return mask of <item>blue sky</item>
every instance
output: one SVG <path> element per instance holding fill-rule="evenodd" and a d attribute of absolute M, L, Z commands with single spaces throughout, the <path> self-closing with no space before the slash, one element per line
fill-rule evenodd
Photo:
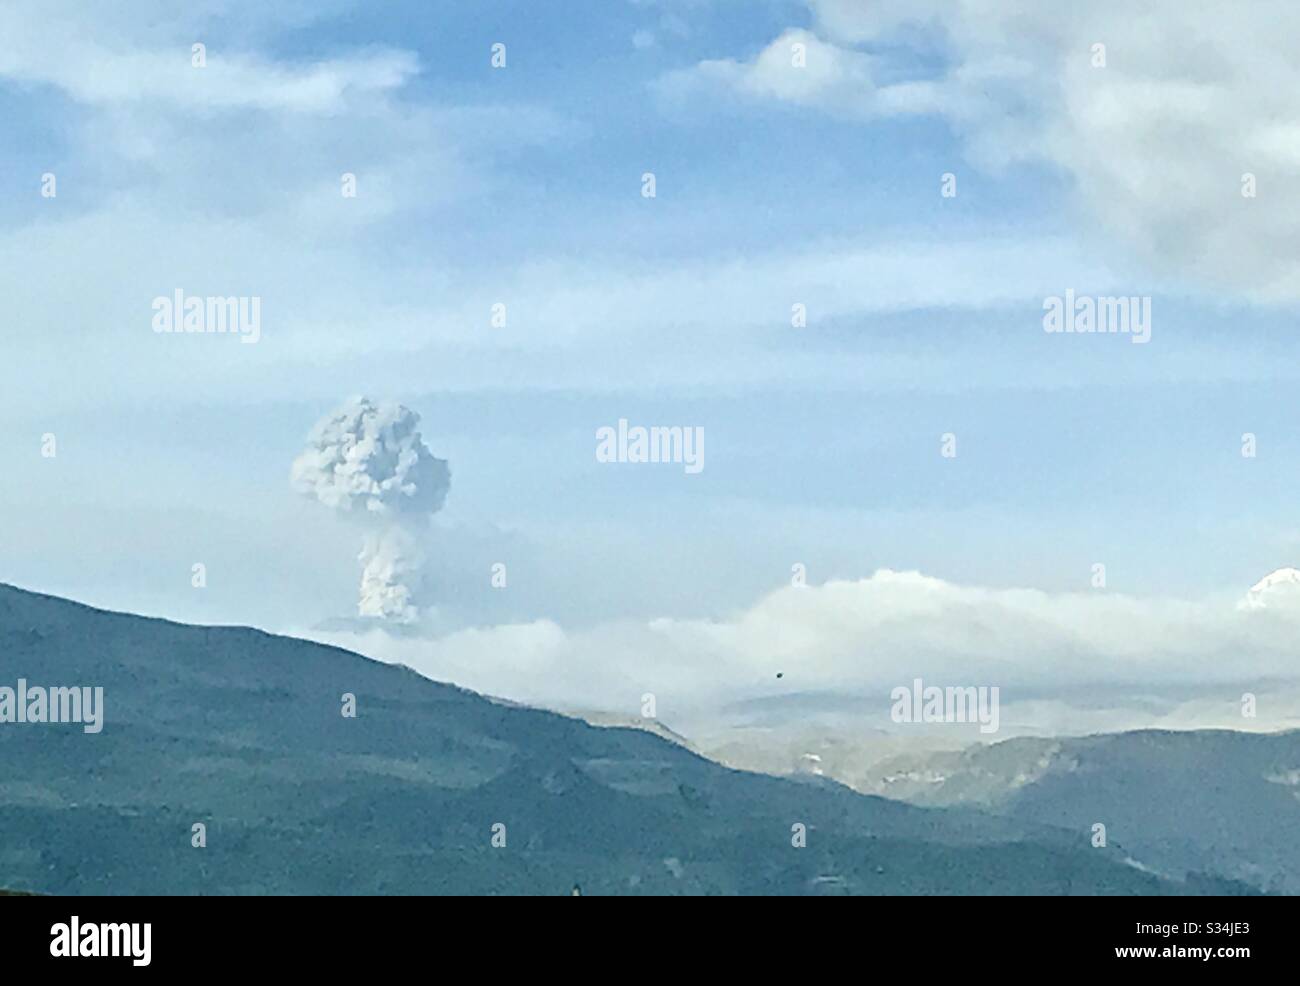
<path fill-rule="evenodd" d="M 1268 16 L 1164 4 L 1155 22 L 1106 1 L 1053 18 L 1019 5 L 811 2 L 403 3 L 122 3 L 9 3 L 0 14 L 0 250 L 8 323 L 0 393 L 10 425 L 0 579 L 97 603 L 181 619 L 305 629 L 352 611 L 357 579 L 355 535 L 288 489 L 287 469 L 314 420 L 354 392 L 403 402 L 423 415 L 425 441 L 453 467 L 452 492 L 430 538 L 438 634 L 547 620 L 572 631 L 619 621 L 731 620 L 789 582 L 792 563 L 806 564 L 811 582 L 867 580 L 880 567 L 991 590 L 1087 593 L 1093 563 L 1107 564 L 1110 591 L 1138 600 L 1227 598 L 1300 556 L 1300 441 L 1291 411 L 1297 377 L 1292 179 L 1300 177 L 1300 119 L 1269 94 L 1291 83 L 1285 58 L 1242 56 L 1272 49 Z M 263 298 L 262 340 L 155 335 L 149 328 L 151 298 L 174 291 Z M 594 431 L 619 419 L 705 428 L 706 470 L 597 464 Z M 1152 297 L 1153 341 L 1044 334 L 1042 301 L 1065 291 Z M 486 572 L 498 560 L 511 566 L 510 589 L 492 592 Z M 209 566 L 208 588 L 190 587 L 192 562 Z M 1260 176 L 1258 199 L 1238 191 L 1246 171 Z M 208 67 L 190 67 L 191 43 L 207 45 Z M 808 305 L 808 327 L 790 326 L 791 304 Z M 940 435 L 957 435 L 957 458 L 940 457 Z M 1241 457 L 1242 433 L 1258 435 L 1258 457 Z M 57 198 L 40 196 L 42 173 L 57 174 Z M 357 175 L 358 197 L 339 195 L 342 173 Z M 58 436 L 57 459 L 40 457 L 43 434 Z M 957 197 L 940 196 L 942 174 L 957 175 Z M 495 302 L 507 304 L 506 328 L 488 323 Z M 641 196 L 642 173 L 656 174 L 657 197 Z M 506 68 L 489 64 L 495 42 L 507 45 Z M 1107 43 L 1106 67 L 1088 61 L 1097 40 Z M 791 44 L 805 44 L 807 66 L 790 65 Z M 1172 23 L 1188 49 L 1162 41 Z"/>

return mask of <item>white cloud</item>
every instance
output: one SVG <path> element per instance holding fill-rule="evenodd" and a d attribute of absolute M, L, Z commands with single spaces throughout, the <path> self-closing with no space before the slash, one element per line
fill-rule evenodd
<path fill-rule="evenodd" d="M 361 51 L 344 56 L 295 64 L 273 61 L 251 52 L 226 50 L 215 44 L 206 52 L 207 66 L 199 69 L 191 65 L 191 46 L 203 40 L 175 29 L 168 42 L 154 37 L 147 47 L 118 39 L 95 23 L 52 16 L 45 10 L 19 4 L 0 7 L 0 34 L 6 41 L 0 48 L 0 76 L 23 83 L 54 86 L 76 101 L 89 105 L 149 104 L 201 110 L 251 109 L 331 114 L 339 112 L 348 101 L 398 89 L 419 71 L 418 60 L 412 52 L 384 49 Z"/>
<path fill-rule="evenodd" d="M 339 113 L 349 100 L 398 89 L 418 72 L 418 59 L 410 52 L 384 50 L 293 66 L 271 62 L 250 54 L 211 52 L 206 68 L 191 68 L 189 50 L 183 46 L 174 51 L 119 54 L 86 47 L 55 63 L 43 61 L 19 64 L 5 63 L 6 74 L 56 85 L 79 101 L 91 104 L 161 102 L 184 108 L 278 110 L 327 114 Z"/>
<path fill-rule="evenodd" d="M 655 84 L 657 92 L 670 99 L 685 100 L 722 87 L 751 99 L 772 99 L 795 106 L 816 108 L 848 117 L 866 118 L 935 111 L 936 92 L 927 81 L 880 85 L 876 78 L 880 58 L 826 42 L 807 30 L 791 29 L 780 36 L 750 60 L 705 60 L 693 68 L 669 73 Z"/>
<path fill-rule="evenodd" d="M 1300 199 L 1291 193 L 1300 183 L 1300 107 L 1292 97 L 1300 81 L 1291 39 L 1300 27 L 1300 7 L 1275 0 L 1240 7 L 1167 0 L 1141 6 L 1110 0 L 1070 6 L 1001 0 L 919 0 L 866 4 L 842 0 L 809 0 L 815 19 L 815 32 L 788 31 L 750 62 L 708 61 L 663 83 L 670 91 L 701 82 L 841 115 L 936 114 L 948 119 L 977 165 L 992 169 L 1013 161 L 1045 161 L 1071 176 L 1080 194 L 1079 220 L 1105 230 L 1159 272 L 1177 272 L 1190 288 L 1208 284 L 1261 301 L 1290 303 L 1300 299 L 1300 266 L 1294 231 L 1300 223 Z M 809 69 L 791 69 L 788 44 L 797 37 L 809 43 Z M 1241 195 L 1244 173 L 1255 174 L 1258 198 Z M 1094 67 L 1092 45 L 1106 47 L 1106 67 Z"/>
<path fill-rule="evenodd" d="M 210 43 L 206 69 L 190 67 L 190 40 L 205 37 L 203 18 L 228 14 L 224 0 L 212 0 L 178 12 L 160 4 L 142 27 L 138 7 L 125 29 L 109 3 L 81 12 L 67 3 L 0 5 L 0 84 L 30 101 L 31 116 L 61 105 L 45 87 L 85 106 L 57 116 L 67 126 L 65 158 L 48 163 L 58 178 L 58 200 L 41 201 L 33 175 L 30 200 L 42 205 L 0 231 L 0 248 L 10 259 L 0 276 L 11 315 L 11 357 L 0 370 L 7 384 L 38 389 L 54 400 L 98 404 L 122 390 L 101 372 L 106 365 L 133 365 L 140 375 L 142 398 L 221 392 L 246 384 L 254 394 L 283 393 L 270 376 L 253 378 L 289 359 L 318 365 L 332 355 L 407 349 L 412 338 L 429 339 L 425 298 L 450 282 L 435 249 L 427 249 L 434 215 L 468 206 L 502 180 L 489 159 L 503 146 L 514 153 L 577 132 L 554 113 L 531 106 L 449 106 L 403 97 L 419 63 L 413 53 L 371 48 L 285 62 L 254 52 L 237 53 Z M 153 298 L 181 288 L 202 293 L 261 297 L 277 329 L 242 355 L 209 347 L 169 352 L 141 320 Z M 408 332 L 376 329 L 376 322 L 401 304 Z M 356 175 L 356 198 L 341 195 L 343 173 Z M 65 345 L 74 339 L 85 360 L 68 361 Z M 281 12 L 292 18 L 307 15 L 292 2 Z"/>
<path fill-rule="evenodd" d="M 1077 689 L 1127 690 L 1135 706 L 1150 695 L 1217 697 L 1205 707 L 1221 718 L 1243 692 L 1260 682 L 1300 681 L 1293 643 L 1300 628 L 1300 605 L 1244 614 L 1228 599 L 1192 600 L 1129 597 L 1102 591 L 1063 593 L 963 586 L 914 573 L 881 570 L 869 578 L 778 590 L 726 619 L 622 621 L 570 633 L 550 621 L 465 630 L 433 640 L 393 639 L 381 634 L 313 636 L 384 660 L 406 664 L 427 676 L 508 698 L 564 708 L 595 708 L 631 714 L 645 693 L 655 693 L 660 709 L 695 715 L 749 698 L 771 696 L 776 673 L 783 674 L 783 690 L 863 696 L 877 695 L 883 714 L 890 689 L 918 677 L 943 686 L 999 686 L 1004 700 L 1032 710 L 1036 701 L 1058 716 Z"/>
<path fill-rule="evenodd" d="M 0 234 L 0 250 L 14 259 L 0 274 L 0 286 L 25 329 L 11 337 L 11 353 L 30 357 L 0 366 L 0 383 L 51 391 L 44 399 L 76 404 L 105 398 L 92 387 L 46 386 L 38 376 L 47 369 L 65 383 L 67 367 L 42 357 L 70 344 L 167 369 L 141 385 L 152 395 L 246 391 L 317 397 L 322 386 L 343 392 L 371 385 L 371 363 L 386 390 L 515 386 L 599 390 L 712 382 L 755 384 L 803 380 L 822 388 L 835 380 L 913 386 L 920 373 L 993 358 L 981 337 L 953 338 L 924 358 L 882 341 L 861 359 L 823 352 L 790 325 L 792 303 L 806 303 L 811 334 L 839 319 L 920 308 L 980 309 L 1018 306 L 1022 338 L 1041 346 L 1041 297 L 1087 281 L 1097 292 L 1114 280 L 1108 272 L 1094 269 L 1058 240 L 1037 240 L 1030 251 L 1016 241 L 975 240 L 932 246 L 919 242 L 823 242 L 740 258 L 721 255 L 700 258 L 691 266 L 582 259 L 462 268 L 370 250 L 336 234 L 306 241 L 290 215 L 272 223 L 263 215 L 196 220 L 184 210 L 159 210 L 146 201 L 111 201 L 93 213 Z M 199 294 L 262 296 L 264 323 L 260 344 L 229 349 L 150 332 L 150 300 L 179 286 Z M 321 188 L 315 199 L 317 227 L 325 231 L 348 204 L 334 188 Z M 508 331 L 488 331 L 491 305 L 508 303 Z M 394 361 L 394 354 L 428 354 L 424 362 Z M 313 369 L 285 378 L 285 364 Z M 683 365 L 682 347 L 701 356 Z M 323 366 L 339 367 L 337 379 L 323 374 Z M 1072 365 L 1071 381 L 1085 371 Z"/>

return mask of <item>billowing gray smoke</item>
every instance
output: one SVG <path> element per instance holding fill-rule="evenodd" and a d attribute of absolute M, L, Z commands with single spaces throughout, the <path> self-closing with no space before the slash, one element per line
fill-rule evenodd
<path fill-rule="evenodd" d="M 422 565 L 421 532 L 429 517 L 443 507 L 450 485 L 449 463 L 432 455 L 418 431 L 419 415 L 398 403 L 375 403 L 357 396 L 314 425 L 306 448 L 292 463 L 291 480 L 294 489 L 365 524 L 365 543 L 359 558 L 363 565 L 358 612 L 361 616 L 412 623 L 418 616 L 417 596 Z"/>

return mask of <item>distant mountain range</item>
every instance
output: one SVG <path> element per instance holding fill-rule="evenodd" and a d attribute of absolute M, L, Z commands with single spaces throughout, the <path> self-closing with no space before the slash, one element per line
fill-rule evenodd
<path fill-rule="evenodd" d="M 1050 740 L 1022 738 L 960 751 L 896 756 L 877 764 L 854 786 L 919 805 L 977 807 L 1019 821 L 1074 828 L 1104 822 L 1109 840 L 1147 866 L 1175 877 L 1189 871 L 1213 872 L 1277 892 L 1300 894 L 1300 731 L 1260 734 L 1221 730 L 1151 731 Z"/>
<path fill-rule="evenodd" d="M 1173 881 L 1124 862 L 1131 839 L 1120 803 L 1140 778 L 1120 757 L 1105 761 L 1128 773 L 1090 775 L 1097 807 L 1006 811 L 994 794 L 998 815 L 958 805 L 932 809 L 864 795 L 821 777 L 786 779 L 728 769 L 641 728 L 607 727 L 489 699 L 346 651 L 244 628 L 205 628 L 97 610 L 64 600 L 0 585 L 0 685 L 103 687 L 104 729 L 91 735 L 75 724 L 0 723 L 0 887 L 57 894 L 562 894 L 647 894 L 1155 894 L 1244 892 L 1245 884 L 1195 874 Z M 1216 791 L 1276 792 L 1267 810 L 1294 806 L 1294 787 L 1288 780 L 1251 782 L 1218 773 L 1232 764 L 1203 750 L 1183 750 L 1189 762 L 1202 755 L 1200 805 Z M 1091 849 L 1088 825 L 1101 815 L 1114 818 L 1112 847 Z M 1178 787 L 1139 792 L 1150 801 L 1196 792 Z M 341 715 L 345 693 L 356 697 L 356 718 Z M 1180 809 L 1172 800 L 1146 810 L 1171 815 Z M 806 828 L 806 848 L 791 845 L 798 825 Z M 206 847 L 191 845 L 198 824 L 205 827 Z M 1159 768 L 1154 746 L 1147 767 Z"/>

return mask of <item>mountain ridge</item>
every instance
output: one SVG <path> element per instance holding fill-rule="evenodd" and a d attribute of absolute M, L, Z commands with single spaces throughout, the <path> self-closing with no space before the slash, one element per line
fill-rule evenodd
<path fill-rule="evenodd" d="M 1087 849 L 1085 834 L 958 809 L 932 810 L 862 795 L 823 778 L 785 779 L 733 770 L 641 729 L 595 726 L 549 711 L 506 704 L 348 651 L 246 627 L 204 627 L 110 611 L 4 585 L 0 587 L 0 685 L 22 675 L 41 684 L 104 686 L 104 731 L 88 736 L 75 726 L 6 724 L 0 727 L 6 769 L 0 776 L 0 882 L 15 889 L 54 893 L 386 893 L 560 893 L 580 882 L 586 893 L 1234 893 L 1248 888 L 1227 881 L 1166 881 L 1122 864 L 1118 853 Z M 348 694 L 356 698 L 356 718 L 340 714 Z M 807 847 L 795 849 L 794 826 L 804 826 Z M 192 846 L 196 824 L 204 826 L 205 847 Z"/>

